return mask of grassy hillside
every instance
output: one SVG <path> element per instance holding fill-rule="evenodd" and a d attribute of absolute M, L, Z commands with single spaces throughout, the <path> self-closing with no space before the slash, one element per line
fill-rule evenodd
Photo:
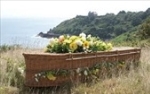
<path fill-rule="evenodd" d="M 150 17 L 147 18 L 147 19 L 143 21 L 143 23 L 135 27 L 131 30 L 118 36 L 111 41 L 115 44 L 113 45 L 120 45 L 124 46 L 122 45 L 137 46 L 150 46 Z"/>

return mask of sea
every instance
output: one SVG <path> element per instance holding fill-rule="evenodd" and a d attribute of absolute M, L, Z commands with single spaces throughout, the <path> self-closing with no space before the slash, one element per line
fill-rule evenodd
<path fill-rule="evenodd" d="M 58 19 L 50 18 L 1 18 L 0 29 L 0 44 L 3 45 L 21 45 L 22 47 L 37 48 L 42 48 L 47 46 L 49 42 L 49 39 L 45 38 L 42 38 L 38 36 L 36 35 L 41 32 L 45 32 L 45 33 L 51 29 L 55 27 L 65 19 L 61 18 L 56 18 Z"/>

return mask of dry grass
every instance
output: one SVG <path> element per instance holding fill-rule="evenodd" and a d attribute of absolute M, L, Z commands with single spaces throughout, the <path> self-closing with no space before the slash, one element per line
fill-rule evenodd
<path fill-rule="evenodd" d="M 83 84 L 79 86 L 74 88 L 72 92 L 74 93 L 72 94 L 149 94 L 150 90 L 150 79 L 149 81 L 150 75 L 150 49 L 148 48 L 144 48 L 143 50 L 142 48 L 141 63 L 137 70 L 130 70 L 128 74 L 120 74 L 119 77 L 115 77 L 102 80 L 93 85 L 89 86 Z"/>
<path fill-rule="evenodd" d="M 9 86 L 7 87 L 0 87 L 0 94 L 19 94 L 19 89 L 15 87 L 11 87 Z"/>
<path fill-rule="evenodd" d="M 39 49 L 25 49 L 22 48 L 18 49 L 13 49 L 6 51 L 0 53 L 0 94 L 21 94 L 17 92 L 20 92 L 24 90 L 24 87 L 25 89 L 23 82 L 24 84 L 24 71 L 23 71 L 25 68 L 25 63 L 22 53 L 27 52 L 34 52 L 32 51 L 40 52 L 43 50 Z"/>
<path fill-rule="evenodd" d="M 92 84 L 93 85 L 88 86 L 85 84 L 76 85 L 76 86 L 72 88 L 71 92 L 73 93 L 71 94 L 149 94 L 150 90 L 150 79 L 149 81 L 150 75 L 150 48 L 143 48 L 142 51 L 141 59 L 141 63 L 137 70 L 131 70 L 126 74 L 121 74 L 118 76 L 117 77 L 115 76 L 111 78 L 101 79 L 97 82 Z M 18 68 L 24 68 L 24 59 L 22 55 L 23 52 L 33 52 L 33 51 L 37 52 L 41 52 L 44 50 L 38 49 L 14 49 L 16 50 L 12 50 L 5 52 L 1 53 L 0 60 L 0 94 L 29 94 L 30 89 L 26 88 L 23 84 L 24 78 L 24 76 Z M 41 93 L 44 94 L 51 94 L 49 93 Z M 51 93 L 54 94 L 58 94 L 56 93 Z M 63 93 L 58 93 L 61 94 Z"/>

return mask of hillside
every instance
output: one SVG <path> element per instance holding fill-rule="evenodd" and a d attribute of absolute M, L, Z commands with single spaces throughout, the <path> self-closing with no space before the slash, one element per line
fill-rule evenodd
<path fill-rule="evenodd" d="M 135 27 L 129 31 L 124 33 L 119 36 L 115 37 L 117 38 L 112 39 L 112 42 L 116 45 L 123 45 L 138 46 L 150 46 L 150 17 L 147 18 L 147 19 L 143 21 L 144 22 L 139 25 Z"/>
<path fill-rule="evenodd" d="M 142 24 L 150 15 L 150 8 L 149 8 L 145 11 L 133 12 L 129 12 L 121 11 L 117 14 L 116 15 L 112 13 L 108 13 L 105 15 L 100 15 L 100 17 L 97 13 L 93 12 L 89 12 L 87 16 L 78 15 L 74 18 L 67 20 L 66 20 L 62 22 L 58 25 L 52 29 L 51 29 L 47 32 L 47 36 L 49 34 L 73 34 L 77 35 L 82 32 L 87 33 L 85 34 L 90 34 L 94 36 L 97 36 L 104 40 L 108 40 L 113 39 L 124 33 L 137 31 L 140 24 Z"/>

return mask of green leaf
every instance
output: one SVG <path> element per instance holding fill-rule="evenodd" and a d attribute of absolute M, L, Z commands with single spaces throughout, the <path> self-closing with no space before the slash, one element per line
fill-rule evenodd
<path fill-rule="evenodd" d="M 47 76 L 48 79 L 53 81 L 57 79 L 56 78 L 52 73 L 53 72 L 48 72 L 46 76 Z"/>

